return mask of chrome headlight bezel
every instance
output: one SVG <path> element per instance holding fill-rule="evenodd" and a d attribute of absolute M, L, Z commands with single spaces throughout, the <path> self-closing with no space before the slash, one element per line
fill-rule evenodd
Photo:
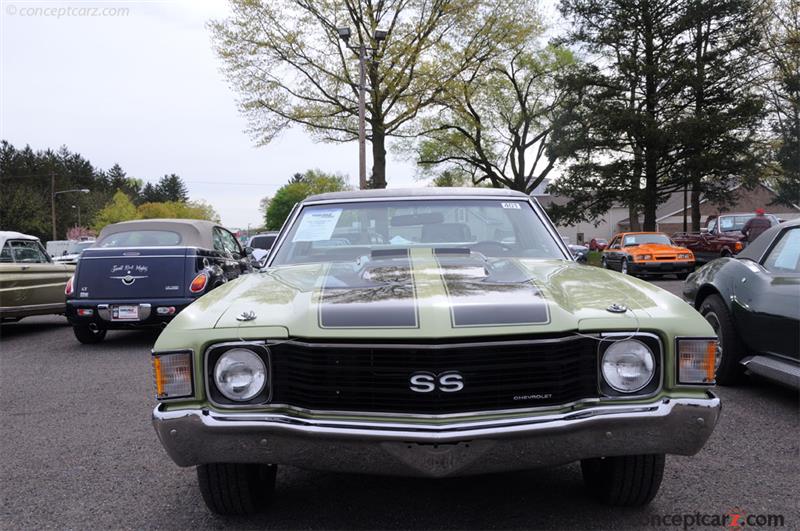
<path fill-rule="evenodd" d="M 264 341 L 254 341 L 252 342 L 237 342 L 221 343 L 212 345 L 205 351 L 205 371 L 204 378 L 208 400 L 212 405 L 223 408 L 245 408 L 262 407 L 270 402 L 272 398 L 272 367 L 269 350 Z M 219 360 L 228 352 L 237 349 L 243 349 L 249 351 L 259 358 L 264 367 L 265 375 L 265 382 L 262 389 L 254 396 L 246 400 L 237 400 L 225 395 L 218 386 L 216 380 L 215 373 Z"/>
<path fill-rule="evenodd" d="M 597 362 L 598 387 L 601 397 L 620 399 L 639 399 L 655 396 L 663 388 L 664 360 L 664 352 L 662 340 L 655 334 L 644 332 L 616 332 L 602 335 L 603 341 L 599 342 Z M 604 355 L 611 346 L 625 340 L 636 341 L 643 344 L 651 353 L 654 365 L 653 373 L 645 385 L 635 391 L 622 391 L 614 388 L 605 378 L 603 372 L 603 365 Z"/>

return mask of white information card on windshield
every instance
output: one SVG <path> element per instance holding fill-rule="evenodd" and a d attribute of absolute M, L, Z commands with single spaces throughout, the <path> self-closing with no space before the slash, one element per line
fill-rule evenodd
<path fill-rule="evenodd" d="M 293 238 L 293 242 L 329 240 L 337 224 L 342 212 L 342 208 L 332 208 L 328 209 L 313 209 L 304 213 L 299 226 Z"/>

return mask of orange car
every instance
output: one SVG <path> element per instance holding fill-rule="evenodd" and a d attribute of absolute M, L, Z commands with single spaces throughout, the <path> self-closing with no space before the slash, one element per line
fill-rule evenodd
<path fill-rule="evenodd" d="M 674 274 L 681 280 L 694 270 L 695 258 L 692 252 L 688 249 L 675 245 L 666 234 L 655 232 L 629 232 L 616 235 L 602 253 L 602 264 L 604 268 L 617 270 L 624 274 L 637 275 L 657 275 Z"/>

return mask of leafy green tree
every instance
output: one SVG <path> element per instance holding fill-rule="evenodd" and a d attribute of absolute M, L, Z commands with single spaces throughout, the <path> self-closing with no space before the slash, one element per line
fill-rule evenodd
<path fill-rule="evenodd" d="M 310 195 L 347 190 L 349 186 L 345 178 L 340 175 L 330 174 L 317 170 L 309 170 L 302 175 L 302 179 L 297 179 L 297 174 L 285 185 L 278 189 L 274 196 L 268 200 L 265 219 L 265 225 L 268 230 L 279 230 L 295 205 Z M 262 199 L 262 204 L 266 203 Z"/>
<path fill-rule="evenodd" d="M 97 213 L 93 227 L 98 232 L 106 225 L 119 222 L 140 219 L 140 215 L 137 208 L 125 193 L 119 190 L 114 195 L 111 201 L 101 210 Z"/>
<path fill-rule="evenodd" d="M 135 202 L 139 197 L 142 188 L 142 184 L 140 180 L 128 177 L 125 171 L 121 168 L 119 164 L 115 163 L 106 173 L 106 178 L 108 182 L 108 186 L 113 190 L 120 190 Z"/>
<path fill-rule="evenodd" d="M 537 43 L 542 32 L 533 20 L 530 24 L 530 30 L 525 37 L 490 61 L 480 61 L 471 71 L 448 84 L 438 99 L 442 107 L 421 121 L 421 141 L 416 143 L 418 162 L 427 172 L 443 166 L 476 184 L 484 183 L 531 193 L 547 176 L 555 166 L 556 157 L 546 149 L 553 125 L 565 99 L 565 91 L 556 82 L 575 62 L 572 53 L 564 48 L 551 46 L 541 49 Z"/>
<path fill-rule="evenodd" d="M 142 190 L 141 195 L 142 203 L 173 202 L 187 202 L 189 199 L 187 187 L 181 178 L 175 174 L 170 174 L 162 176 L 156 184 L 151 183 L 147 183 Z"/>
<path fill-rule="evenodd" d="M 144 185 L 140 196 L 142 204 L 151 203 L 162 202 L 164 198 L 157 184 L 155 185 L 149 182 Z"/>
<path fill-rule="evenodd" d="M 451 169 L 446 169 L 435 176 L 431 183 L 432 186 L 437 187 L 459 187 L 467 185 L 469 181 L 469 176 L 464 172 Z"/>
<path fill-rule="evenodd" d="M 202 202 L 190 202 L 169 201 L 165 202 L 144 203 L 137 207 L 137 214 L 140 219 L 201 219 L 215 221 L 219 222 L 219 217 L 212 207 L 206 203 Z"/>
<path fill-rule="evenodd" d="M 67 231 L 77 220 L 77 210 L 69 208 L 77 201 L 81 206 L 82 221 L 89 222 L 95 214 L 112 196 L 104 173 L 93 167 L 90 162 L 78 154 L 70 152 L 65 146 L 55 150 L 33 150 L 29 145 L 19 150 L 6 141 L 0 141 L 0 218 L 4 229 L 21 231 L 41 238 L 45 241 L 52 238 L 51 195 L 53 191 L 88 188 L 91 193 L 85 195 L 63 194 L 56 195 L 56 233 L 63 238 Z"/>
<path fill-rule="evenodd" d="M 302 126 L 323 141 L 348 142 L 358 138 L 358 58 L 339 37 L 336 27 L 349 26 L 353 32 L 350 45 L 363 43 L 369 48 L 366 75 L 369 92 L 366 104 L 367 139 L 371 142 L 373 164 L 371 186 L 381 188 L 386 186 L 386 137 L 404 135 L 404 129 L 425 109 L 435 103 L 443 88 L 482 61 L 496 53 L 504 42 L 515 42 L 530 15 L 536 13 L 536 3 L 532 0 L 316 0 L 272 0 L 268 2 L 232 0 L 233 14 L 229 19 L 215 22 L 211 25 L 217 52 L 224 61 L 227 75 L 242 97 L 241 106 L 250 123 L 250 131 L 261 145 L 269 143 L 285 128 L 295 123 Z M 376 29 L 386 30 L 386 39 L 375 40 Z"/>

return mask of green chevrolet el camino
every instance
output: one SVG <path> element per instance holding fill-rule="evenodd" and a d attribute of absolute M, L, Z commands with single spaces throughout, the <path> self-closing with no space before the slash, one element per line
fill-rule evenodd
<path fill-rule="evenodd" d="M 169 324 L 153 348 L 157 403 L 152 423 L 169 455 L 179 466 L 196 466 L 200 490 L 209 509 L 220 514 L 244 514 L 265 509 L 274 490 L 278 464 L 333 471 L 413 476 L 444 477 L 534 468 L 580 461 L 586 488 L 607 504 L 632 506 L 649 503 L 660 487 L 665 454 L 693 455 L 701 449 L 715 427 L 721 402 L 712 393 L 717 342 L 711 326 L 687 303 L 648 282 L 574 262 L 543 210 L 530 198 L 514 191 L 478 189 L 416 189 L 333 193 L 310 197 L 293 209 L 261 273 L 234 280 L 195 301 Z"/>

